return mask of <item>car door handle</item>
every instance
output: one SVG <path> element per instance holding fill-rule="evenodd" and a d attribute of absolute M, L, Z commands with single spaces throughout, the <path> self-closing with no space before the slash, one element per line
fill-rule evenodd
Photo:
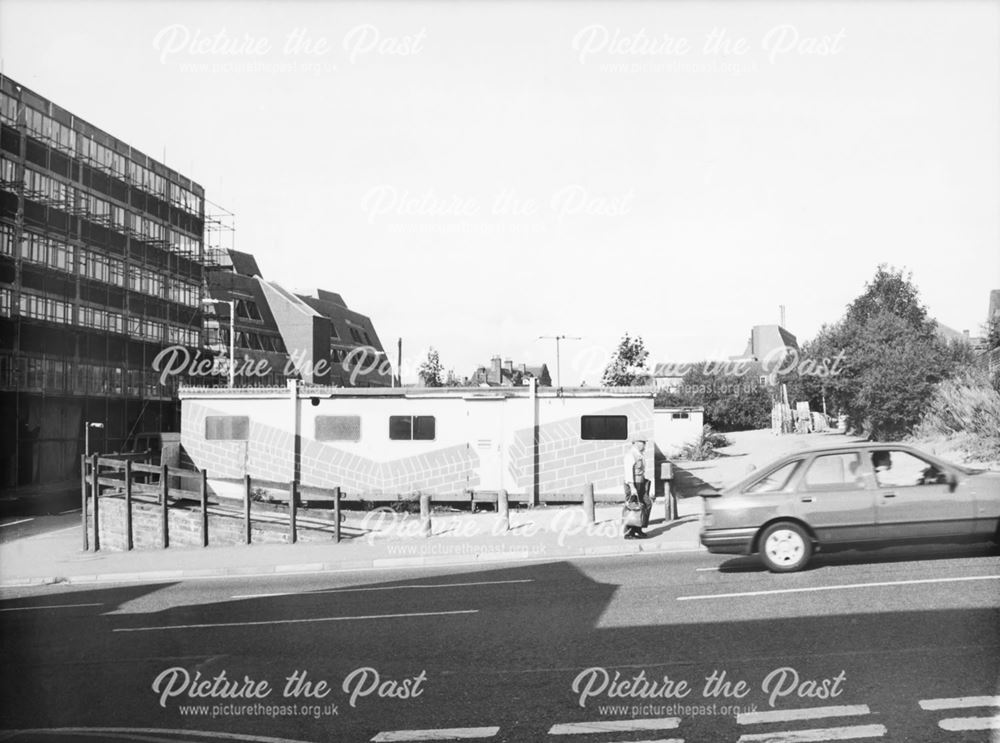
<path fill-rule="evenodd" d="M 893 493 L 884 493 L 883 496 L 885 498 L 895 498 L 897 494 Z"/>
<path fill-rule="evenodd" d="M 802 497 L 800 502 L 809 503 L 813 502 L 813 497 Z"/>

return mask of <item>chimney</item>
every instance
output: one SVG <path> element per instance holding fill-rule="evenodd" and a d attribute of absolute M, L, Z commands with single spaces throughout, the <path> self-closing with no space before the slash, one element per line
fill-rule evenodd
<path fill-rule="evenodd" d="M 522 363 L 520 366 L 520 370 L 523 376 L 527 374 L 527 368 L 526 363 Z"/>
<path fill-rule="evenodd" d="M 512 374 L 513 372 L 513 361 L 509 359 L 503 361 L 505 367 L 508 372 Z"/>
<path fill-rule="evenodd" d="M 786 318 L 785 305 L 779 305 L 780 311 L 780 325 L 782 328 L 786 327 Z"/>
<path fill-rule="evenodd" d="M 501 378 L 501 356 L 495 356 L 491 358 L 491 371 L 489 381 L 500 383 Z"/>

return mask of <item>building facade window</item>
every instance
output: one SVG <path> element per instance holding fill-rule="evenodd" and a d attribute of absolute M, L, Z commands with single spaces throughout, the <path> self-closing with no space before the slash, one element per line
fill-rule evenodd
<path fill-rule="evenodd" d="M 436 424 L 434 416 L 390 416 L 389 423 L 389 434 L 390 440 L 434 440 L 436 433 Z"/>
<path fill-rule="evenodd" d="M 317 416 L 315 420 L 315 439 L 319 441 L 347 441 L 356 442 L 361 440 L 361 416 Z"/>
<path fill-rule="evenodd" d="M 0 93 L 0 120 L 11 125 L 16 125 L 17 121 L 18 103 L 16 99 L 5 93 Z"/>
<path fill-rule="evenodd" d="M 52 298 L 22 292 L 19 299 L 18 313 L 23 317 L 64 324 L 73 324 L 73 304 Z"/>
<path fill-rule="evenodd" d="M 0 225 L 0 254 L 14 257 L 15 253 L 15 231 L 11 225 Z"/>
<path fill-rule="evenodd" d="M 249 437 L 249 416 L 205 416 L 205 440 L 214 440 L 246 441 Z"/>
<path fill-rule="evenodd" d="M 0 316 L 8 317 L 12 317 L 12 291 L 6 288 L 0 287 Z"/>
<path fill-rule="evenodd" d="M 628 439 L 628 417 L 623 415 L 583 415 L 581 419 L 581 440 L 619 440 L 624 441 Z"/>

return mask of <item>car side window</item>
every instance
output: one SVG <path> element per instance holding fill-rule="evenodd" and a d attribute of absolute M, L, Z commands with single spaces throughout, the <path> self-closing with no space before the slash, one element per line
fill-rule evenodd
<path fill-rule="evenodd" d="M 762 493 L 779 492 L 785 489 L 792 475 L 800 463 L 799 459 L 782 466 L 754 482 L 750 486 L 745 489 L 744 493 Z"/>
<path fill-rule="evenodd" d="M 906 487 L 943 484 L 947 483 L 947 474 L 935 465 L 908 452 L 896 450 L 879 450 L 872 453 L 872 466 L 878 487 Z"/>
<path fill-rule="evenodd" d="M 846 489 L 864 488 L 864 484 L 860 470 L 860 460 L 857 453 L 851 452 L 817 456 L 810 465 L 803 480 L 803 487 L 809 490 Z"/>

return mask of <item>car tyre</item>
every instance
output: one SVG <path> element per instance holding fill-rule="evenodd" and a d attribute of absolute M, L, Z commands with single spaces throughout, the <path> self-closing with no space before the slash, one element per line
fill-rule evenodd
<path fill-rule="evenodd" d="M 801 570 L 811 557 L 813 549 L 812 541 L 808 533 L 799 524 L 786 521 L 773 524 L 765 529 L 760 538 L 759 550 L 762 561 L 771 572 L 783 573 Z"/>

